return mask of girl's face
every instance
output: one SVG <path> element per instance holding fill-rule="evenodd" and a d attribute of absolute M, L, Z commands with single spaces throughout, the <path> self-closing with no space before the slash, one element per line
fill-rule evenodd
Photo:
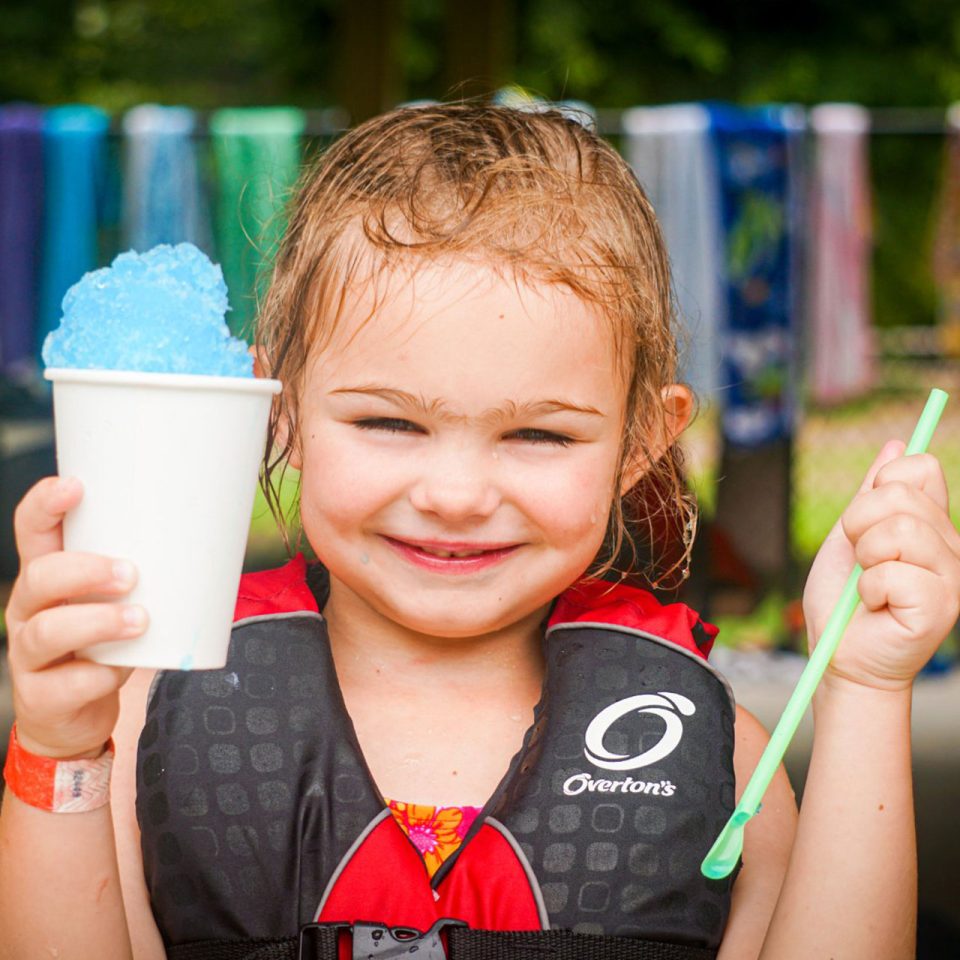
<path fill-rule="evenodd" d="M 302 524 L 310 543 L 331 574 L 331 598 L 421 634 L 448 637 L 477 636 L 505 628 L 540 610 L 585 571 L 600 547 L 613 497 L 625 414 L 626 387 L 607 323 L 592 308 L 561 287 L 510 282 L 477 263 L 423 267 L 401 284 L 396 278 L 371 317 L 373 297 L 360 295 L 348 303 L 331 343 L 309 362 L 300 407 L 299 450 L 291 462 L 302 469 Z"/>

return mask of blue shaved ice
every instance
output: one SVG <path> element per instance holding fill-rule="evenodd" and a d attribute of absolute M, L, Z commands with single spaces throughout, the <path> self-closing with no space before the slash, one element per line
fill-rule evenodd
<path fill-rule="evenodd" d="M 252 361 L 246 341 L 231 336 L 224 319 L 229 306 L 222 270 L 191 243 L 160 245 L 141 255 L 132 251 L 118 255 L 110 267 L 90 272 L 67 291 L 62 304 L 63 316 L 59 328 L 48 335 L 41 351 L 47 368 L 72 368 L 253 377 Z"/>

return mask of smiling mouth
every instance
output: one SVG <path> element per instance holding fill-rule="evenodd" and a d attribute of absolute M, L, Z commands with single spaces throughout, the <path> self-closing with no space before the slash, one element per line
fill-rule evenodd
<path fill-rule="evenodd" d="M 394 548 L 410 558 L 432 564 L 444 564 L 466 566 L 484 565 L 506 557 L 521 545 L 516 543 L 448 543 L 440 544 L 436 542 L 408 541 L 384 535 L 384 540 Z"/>
<path fill-rule="evenodd" d="M 424 547 L 418 547 L 421 551 L 440 558 L 461 558 L 481 555 L 487 551 L 482 550 L 460 551 L 454 552 Z"/>

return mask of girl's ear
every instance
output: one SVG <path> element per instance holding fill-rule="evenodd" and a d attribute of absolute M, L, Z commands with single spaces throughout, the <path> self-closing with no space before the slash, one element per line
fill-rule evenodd
<path fill-rule="evenodd" d="M 652 466 L 670 447 L 689 424 L 694 410 L 694 398 L 689 388 L 681 384 L 672 384 L 660 390 L 663 407 L 663 431 L 661 435 L 652 437 L 646 453 L 641 449 L 634 451 L 629 462 L 624 464 L 620 488 L 621 498 L 639 482 Z"/>
<path fill-rule="evenodd" d="M 285 448 L 288 440 L 290 429 L 290 423 L 288 415 L 288 409 L 284 404 L 282 392 L 272 401 L 279 406 L 280 415 L 277 422 L 276 432 L 273 441 L 274 447 L 281 450 Z M 255 377 L 265 379 L 270 377 L 270 369 L 262 350 L 258 346 L 254 345 L 248 349 L 253 359 L 253 368 Z M 291 467 L 300 471 L 302 463 L 298 445 L 295 441 L 287 456 L 287 461 Z"/>

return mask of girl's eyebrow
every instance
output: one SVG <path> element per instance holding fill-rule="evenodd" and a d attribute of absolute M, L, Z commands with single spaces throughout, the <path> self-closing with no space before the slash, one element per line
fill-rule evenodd
<path fill-rule="evenodd" d="M 332 390 L 329 395 L 334 396 L 348 394 L 377 397 L 395 405 L 416 411 L 424 415 L 447 421 L 465 421 L 471 419 L 465 415 L 449 411 L 443 399 L 428 400 L 400 389 L 372 384 L 367 384 Z M 604 418 L 603 412 L 593 407 L 575 403 L 564 399 L 545 399 L 521 403 L 509 399 L 502 407 L 486 410 L 479 418 L 487 423 L 562 412 L 569 412 Z"/>

